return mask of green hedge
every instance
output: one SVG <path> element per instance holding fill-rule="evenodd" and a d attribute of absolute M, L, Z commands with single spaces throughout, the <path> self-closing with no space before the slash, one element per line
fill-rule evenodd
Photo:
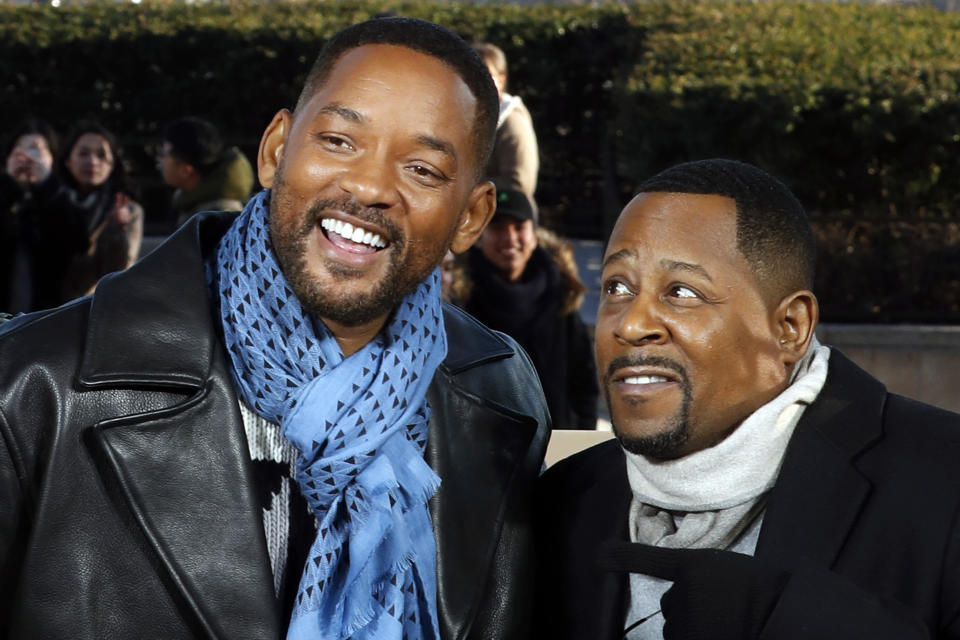
<path fill-rule="evenodd" d="M 960 174 L 960 15 L 927 9 L 815 3 L 653 2 L 602 7 L 389 2 L 308 2 L 184 4 L 98 4 L 60 8 L 0 5 L 0 116 L 11 125 L 30 112 L 64 127 L 81 116 L 96 116 L 120 134 L 144 188 L 152 228 L 163 229 L 160 201 L 164 195 L 152 164 L 150 147 L 164 122 L 188 112 L 209 117 L 252 156 L 263 128 L 277 108 L 293 104 L 303 77 L 326 36 L 383 9 L 440 22 L 468 38 L 499 43 L 510 60 L 511 90 L 523 96 L 533 114 L 541 146 L 542 168 L 538 195 L 547 223 L 570 235 L 601 238 L 637 183 L 657 170 L 688 159 L 725 155 L 753 162 L 784 178 L 810 210 L 823 246 L 818 292 L 830 320 L 960 322 L 960 246 L 957 233 Z"/>

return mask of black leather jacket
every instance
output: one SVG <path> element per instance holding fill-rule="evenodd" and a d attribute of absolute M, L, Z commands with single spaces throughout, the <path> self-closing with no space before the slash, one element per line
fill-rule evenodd
<path fill-rule="evenodd" d="M 93 295 L 51 311 L 17 317 L 0 327 L 0 637 L 57 639 L 152 638 L 279 638 L 285 627 L 274 592 L 261 515 L 251 480 L 251 464 L 236 396 L 229 380 L 226 357 L 211 320 L 202 262 L 233 218 L 223 214 L 204 214 L 193 219 L 153 253 L 126 272 L 104 278 Z M 487 329 L 457 309 L 444 309 L 449 351 L 428 392 L 432 413 L 427 459 L 443 480 L 431 504 L 438 551 L 440 629 L 444 639 L 514 639 L 527 637 L 532 581 L 530 502 L 548 438 L 549 422 L 536 375 L 525 355 L 508 338 Z"/>

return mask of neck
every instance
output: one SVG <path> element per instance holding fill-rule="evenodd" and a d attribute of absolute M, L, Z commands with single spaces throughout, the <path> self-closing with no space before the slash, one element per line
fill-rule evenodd
<path fill-rule="evenodd" d="M 320 319 L 330 331 L 336 340 L 345 358 L 358 351 L 375 338 L 385 324 L 389 316 L 389 313 L 361 325 L 351 326 L 342 324 L 325 318 Z"/>

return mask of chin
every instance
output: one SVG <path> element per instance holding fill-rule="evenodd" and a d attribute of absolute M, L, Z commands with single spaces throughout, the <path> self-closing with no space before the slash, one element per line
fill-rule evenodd
<path fill-rule="evenodd" d="M 635 428 L 620 428 L 618 419 L 612 415 L 612 427 L 614 434 L 624 449 L 631 453 L 656 460 L 671 460 L 686 456 L 685 448 L 690 438 L 689 424 L 685 413 L 681 411 L 651 433 L 649 429 Z"/>

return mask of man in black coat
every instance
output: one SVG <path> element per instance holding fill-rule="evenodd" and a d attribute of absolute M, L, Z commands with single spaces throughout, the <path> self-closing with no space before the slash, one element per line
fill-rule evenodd
<path fill-rule="evenodd" d="M 448 249 L 464 251 L 480 233 L 494 210 L 494 186 L 480 178 L 493 138 L 497 111 L 496 90 L 484 66 L 464 41 L 436 24 L 400 18 L 362 22 L 331 37 L 312 70 L 295 111 L 280 110 L 264 132 L 258 158 L 260 182 L 267 187 L 237 214 L 201 213 L 132 269 L 103 279 L 92 296 L 0 324 L 0 638 L 109 638 L 519 638 L 528 635 L 532 584 L 531 499 L 550 427 L 532 365 L 515 343 L 440 301 L 439 262 Z"/>
<path fill-rule="evenodd" d="M 746 639 L 960 639 L 960 417 L 891 393 L 840 353 L 816 343 L 817 303 L 812 291 L 814 238 L 802 207 L 783 184 L 755 167 L 723 159 L 678 165 L 648 180 L 618 219 L 606 251 L 596 331 L 597 363 L 617 438 L 560 462 L 543 476 L 538 495 L 537 638 Z"/>

